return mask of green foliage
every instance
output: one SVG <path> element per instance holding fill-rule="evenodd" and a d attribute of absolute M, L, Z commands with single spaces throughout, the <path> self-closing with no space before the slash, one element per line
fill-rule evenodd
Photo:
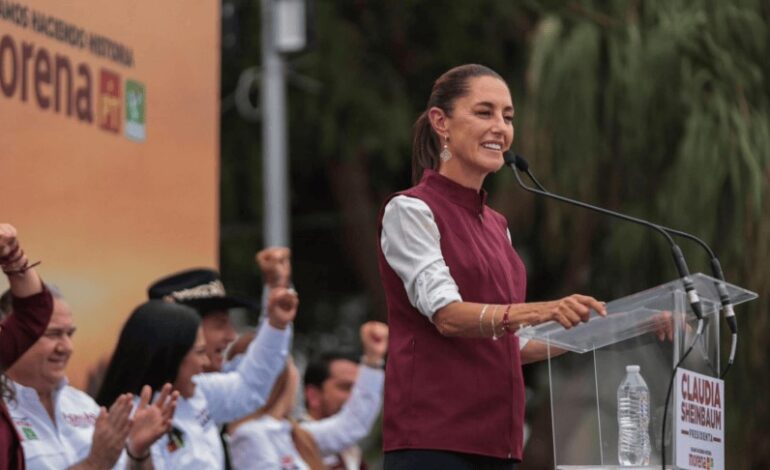
<path fill-rule="evenodd" d="M 743 332 L 738 363 L 729 380 L 730 436 L 727 455 L 730 468 L 764 468 L 770 461 L 767 452 L 748 447 L 768 436 L 757 432 L 770 417 L 764 397 L 754 398 L 753 390 L 770 386 L 765 370 L 768 350 L 767 298 L 770 294 L 770 280 L 763 262 L 770 246 L 770 200 L 768 194 L 770 175 L 770 88 L 768 4 L 758 1 L 723 2 L 705 1 L 678 2 L 658 1 L 634 2 L 633 1 L 575 2 L 547 11 L 534 38 L 528 74 L 535 79 L 527 89 L 537 111 L 537 127 L 532 136 L 538 158 L 535 165 L 542 179 L 564 192 L 698 234 L 717 250 L 729 280 L 759 293 L 760 301 L 738 309 L 741 325 L 758 325 Z M 664 243 L 639 232 L 638 228 L 614 226 L 589 233 L 593 255 L 585 269 L 592 273 L 590 287 L 605 286 L 609 293 L 628 292 L 633 285 L 650 285 L 674 276 Z M 556 259 L 569 258 L 582 216 L 571 209 L 548 206 L 554 213 L 539 228 Z M 701 251 L 686 247 L 692 270 L 709 271 Z M 753 376 L 751 385 L 740 379 Z M 611 263 L 620 271 L 605 269 Z M 561 235 L 568 243 L 553 240 Z"/>
<path fill-rule="evenodd" d="M 770 456 L 761 443 L 768 438 L 770 408 L 755 390 L 770 388 L 767 368 L 769 345 L 770 272 L 763 265 L 770 256 L 770 59 L 770 4 L 765 0 L 709 0 L 463 1 L 320 1 L 315 2 L 315 40 L 309 51 L 289 59 L 289 144 L 291 160 L 292 232 L 296 284 L 303 297 L 298 332 L 331 333 L 348 318 L 339 313 L 341 305 L 361 305 L 352 299 L 367 299 L 371 317 L 382 311 L 378 298 L 374 250 L 377 207 L 388 193 L 407 187 L 410 177 L 411 125 L 424 106 L 434 79 L 452 66 L 470 62 L 483 63 L 498 71 L 510 84 L 516 108 L 516 149 L 527 156 L 539 179 L 550 189 L 695 233 L 717 249 L 729 281 L 759 292 L 760 300 L 737 310 L 743 331 L 737 362 L 728 378 L 728 463 L 731 468 L 770 468 Z M 508 215 L 513 238 L 529 269 L 529 297 L 535 301 L 581 290 L 608 299 L 676 277 L 666 243 L 636 226 L 611 222 L 559 204 L 533 199 L 516 188 L 505 171 L 486 182 L 494 205 Z M 233 110 L 223 112 L 222 126 L 222 269 L 227 281 L 256 296 L 260 293 L 252 262 L 253 249 L 261 244 L 261 157 L 259 124 L 244 123 Z M 242 2 L 241 54 L 223 57 L 223 97 L 233 89 L 240 69 L 259 62 L 258 2 Z M 703 253 L 682 242 L 692 272 L 709 270 Z"/>

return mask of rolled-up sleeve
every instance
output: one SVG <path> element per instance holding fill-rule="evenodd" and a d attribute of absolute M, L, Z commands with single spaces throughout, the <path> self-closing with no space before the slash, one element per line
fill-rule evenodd
<path fill-rule="evenodd" d="M 430 208 L 421 200 L 405 196 L 397 196 L 389 201 L 384 210 L 380 242 L 386 261 L 403 282 L 410 303 L 420 312 L 432 321 L 433 315 L 441 308 L 453 302 L 462 301 L 456 282 L 452 277 L 440 248 L 440 234 Z"/>
<path fill-rule="evenodd" d="M 441 308 L 453 302 L 463 302 L 458 287 L 449 270 L 440 248 L 440 232 L 430 209 L 425 202 L 419 199 L 405 196 L 396 196 L 388 202 L 384 210 L 380 243 L 386 260 L 402 281 L 408 298 L 412 306 L 432 321 L 433 315 Z M 528 340 L 520 338 L 520 350 L 525 347 Z M 506 229 L 507 240 L 511 241 L 510 231 Z"/>

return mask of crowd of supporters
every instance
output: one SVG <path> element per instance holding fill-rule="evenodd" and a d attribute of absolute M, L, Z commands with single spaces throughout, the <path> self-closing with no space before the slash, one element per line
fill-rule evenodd
<path fill-rule="evenodd" d="M 256 260 L 265 281 L 263 302 L 228 295 L 218 273 L 210 269 L 188 269 L 149 283 L 148 294 L 128 317 L 118 337 L 98 393 L 93 397 L 67 383 L 67 366 L 74 349 L 77 316 L 61 292 L 53 284 L 45 283 L 21 246 L 15 227 L 0 223 L 0 264 L 10 286 L 0 300 L 0 361 L 2 400 L 0 407 L 0 468 L 21 469 L 199 468 L 216 469 L 355 469 L 366 468 L 356 443 L 368 434 L 381 410 L 388 328 L 384 323 L 367 322 L 360 329 L 363 357 L 358 361 L 333 352 L 309 364 L 305 389 L 307 415 L 295 418 L 295 402 L 300 383 L 299 374 L 290 354 L 294 322 L 300 300 L 292 285 L 290 251 L 277 246 L 257 252 Z M 238 335 L 230 317 L 230 309 L 243 307 L 265 312 L 256 330 Z"/>

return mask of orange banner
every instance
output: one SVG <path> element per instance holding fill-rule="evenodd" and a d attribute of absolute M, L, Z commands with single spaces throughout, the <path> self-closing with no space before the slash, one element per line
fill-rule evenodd
<path fill-rule="evenodd" d="M 189 266 L 216 266 L 218 255 L 219 51 L 219 1 L 167 1 L 95 2 L 91 0 L 0 1 L 0 221 L 15 225 L 29 258 L 43 262 L 39 269 L 45 280 L 57 284 L 73 308 L 78 331 L 68 374 L 73 385 L 84 388 L 89 370 L 112 351 L 122 324 L 132 309 L 146 298 L 145 286 L 158 277 Z"/>

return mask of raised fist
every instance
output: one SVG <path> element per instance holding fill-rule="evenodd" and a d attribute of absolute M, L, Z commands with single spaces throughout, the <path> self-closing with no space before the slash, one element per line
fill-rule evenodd
<path fill-rule="evenodd" d="M 364 356 L 364 361 L 371 364 L 375 364 L 382 361 L 387 351 L 388 339 L 388 334 L 389 330 L 387 325 L 383 323 L 375 321 L 371 321 L 363 324 L 360 329 L 360 333 Z"/>
<path fill-rule="evenodd" d="M 289 287 L 291 276 L 291 252 L 289 248 L 283 247 L 269 247 L 258 252 L 255 257 L 257 263 L 262 273 L 265 282 L 270 288 L 283 287 Z"/>
<path fill-rule="evenodd" d="M 24 267 L 27 263 L 27 259 L 23 251 L 20 247 L 18 242 L 16 229 L 11 224 L 0 224 L 0 265 L 3 271 L 14 271 Z"/>
<path fill-rule="evenodd" d="M 284 329 L 287 325 L 293 321 L 296 315 L 299 302 L 297 294 L 293 289 L 289 289 L 281 287 L 271 289 L 268 300 L 267 309 L 270 324 L 274 327 L 280 329 Z"/>

